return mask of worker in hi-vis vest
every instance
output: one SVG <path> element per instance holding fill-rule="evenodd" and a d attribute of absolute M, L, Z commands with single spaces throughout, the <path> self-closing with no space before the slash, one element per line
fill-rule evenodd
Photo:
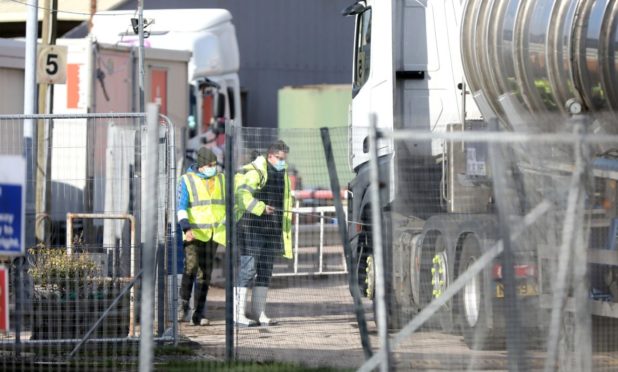
<path fill-rule="evenodd" d="M 292 199 L 286 161 L 289 148 L 282 140 L 269 146 L 267 157 L 259 155 L 250 163 L 242 167 L 235 177 L 236 211 L 240 219 L 238 223 L 238 241 L 240 248 L 240 267 L 237 286 L 235 286 L 234 307 L 234 321 L 238 326 L 273 325 L 277 323 L 274 319 L 270 319 L 265 312 L 267 294 L 270 283 L 275 258 L 279 256 L 292 259 L 291 229 L 292 225 Z M 247 289 L 253 284 L 251 307 L 250 312 L 246 311 Z"/>
<path fill-rule="evenodd" d="M 225 204 L 225 179 L 223 174 L 217 171 L 217 158 L 211 150 L 204 147 L 199 149 L 196 163 L 190 166 L 179 182 L 178 192 L 177 215 L 178 221 L 183 233 L 184 261 L 184 269 L 179 292 L 180 300 L 178 311 L 178 321 L 188 321 L 190 310 L 189 303 L 195 279 L 197 279 L 194 296 L 194 310 L 191 320 L 194 325 L 208 326 L 209 322 L 205 315 L 205 306 L 218 243 L 225 246 L 226 233 L 225 222 L 226 213 Z"/>

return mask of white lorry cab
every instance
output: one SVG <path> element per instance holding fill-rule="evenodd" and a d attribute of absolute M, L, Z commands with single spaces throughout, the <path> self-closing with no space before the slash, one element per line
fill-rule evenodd
<path fill-rule="evenodd" d="M 238 74 L 239 66 L 239 52 L 235 29 L 230 12 L 223 9 L 160 9 L 156 10 L 144 10 L 143 14 L 145 27 L 145 47 L 190 51 L 192 55 L 188 65 L 189 114 L 186 120 L 188 129 L 187 138 L 187 151 L 191 152 L 204 145 L 219 151 L 223 143 L 224 123 L 232 119 L 237 125 L 242 125 L 240 86 Z M 138 40 L 136 15 L 134 11 L 107 11 L 98 13 L 94 16 L 92 33 L 97 41 L 114 44 L 137 45 Z"/>

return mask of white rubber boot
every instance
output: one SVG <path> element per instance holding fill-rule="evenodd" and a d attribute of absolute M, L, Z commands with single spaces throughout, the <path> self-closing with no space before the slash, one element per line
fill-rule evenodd
<path fill-rule="evenodd" d="M 257 324 L 256 322 L 246 317 L 245 313 L 246 309 L 247 297 L 247 287 L 234 287 L 234 311 L 233 318 L 236 325 L 243 327 L 247 327 L 256 326 Z"/>
<path fill-rule="evenodd" d="M 259 324 L 267 326 L 274 325 L 278 324 L 278 321 L 268 318 L 265 313 L 266 302 L 268 287 L 254 287 L 252 291 L 252 315 L 258 319 Z"/>

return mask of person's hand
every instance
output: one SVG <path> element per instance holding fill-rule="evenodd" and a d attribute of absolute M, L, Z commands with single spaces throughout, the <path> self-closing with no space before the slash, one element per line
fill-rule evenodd
<path fill-rule="evenodd" d="M 188 242 L 190 242 L 194 240 L 194 236 L 191 229 L 190 229 L 186 231 L 185 236 L 185 240 Z"/>
<path fill-rule="evenodd" d="M 270 215 L 274 213 L 275 212 L 275 208 L 271 206 L 267 205 L 266 204 L 265 210 L 266 214 Z"/>

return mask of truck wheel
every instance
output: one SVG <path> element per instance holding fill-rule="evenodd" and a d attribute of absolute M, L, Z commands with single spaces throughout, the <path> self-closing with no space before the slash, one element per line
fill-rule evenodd
<path fill-rule="evenodd" d="M 420 291 L 419 295 L 422 307 L 426 306 L 433 300 L 441 295 L 450 283 L 451 270 L 452 266 L 448 252 L 447 245 L 444 235 L 437 231 L 432 231 L 424 234 L 422 242 L 420 257 L 420 271 L 419 275 L 420 287 Z M 455 330 L 454 316 L 452 307 L 453 301 L 451 299 L 435 314 L 431 322 L 431 327 L 439 327 L 443 331 L 452 334 Z"/>
<path fill-rule="evenodd" d="M 415 231 L 407 230 L 401 232 L 393 244 L 393 292 L 395 297 L 393 302 L 390 307 L 389 328 L 394 329 L 400 329 L 406 325 L 414 316 L 419 310 L 414 298 L 412 285 L 414 281 L 412 276 L 415 275 L 414 264 L 416 252 L 416 248 L 420 239 L 420 233 Z"/>
<path fill-rule="evenodd" d="M 479 273 L 465 285 L 461 292 L 457 297 L 461 322 L 461 328 L 465 343 L 472 349 L 479 350 L 486 350 L 504 347 L 504 339 L 498 336 L 495 331 L 488 323 L 488 318 L 486 312 L 486 301 L 492 301 L 485 286 L 483 278 L 483 273 Z M 481 255 L 482 252 L 479 240 L 474 235 L 470 235 L 465 238 L 463 243 L 458 275 L 463 274 Z"/>
<path fill-rule="evenodd" d="M 375 267 L 374 258 L 372 254 L 366 256 L 365 261 L 365 270 L 364 291 L 364 295 L 373 301 L 375 296 Z"/>
<path fill-rule="evenodd" d="M 372 253 L 368 234 L 366 233 L 359 237 L 358 256 L 359 258 L 357 271 L 358 277 L 358 283 L 361 295 L 370 299 L 373 299 L 375 285 L 375 281 L 373 263 L 373 253 Z"/>

